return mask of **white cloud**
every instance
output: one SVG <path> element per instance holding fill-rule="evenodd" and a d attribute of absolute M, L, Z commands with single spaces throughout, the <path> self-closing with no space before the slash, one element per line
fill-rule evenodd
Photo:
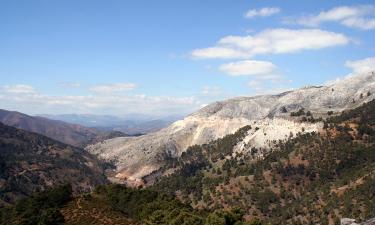
<path fill-rule="evenodd" d="M 2 87 L 2 90 L 3 88 L 4 92 L 18 94 L 25 94 L 34 93 L 35 91 L 33 87 L 29 85 L 21 84 L 17 84 L 15 85 L 7 85 Z"/>
<path fill-rule="evenodd" d="M 202 94 L 206 96 L 217 96 L 222 94 L 222 91 L 220 87 L 216 86 L 205 86 L 204 88 L 203 86 Z"/>
<path fill-rule="evenodd" d="M 273 15 L 278 13 L 282 10 L 280 8 L 274 7 L 263 7 L 265 8 L 257 9 L 252 9 L 248 10 L 244 16 L 246 17 L 244 18 L 248 18 L 261 17 L 265 17 Z"/>
<path fill-rule="evenodd" d="M 140 114 L 144 114 L 160 116 L 164 116 L 174 114 L 180 115 L 190 113 L 198 109 L 202 103 L 194 96 L 181 97 L 161 96 L 149 96 L 142 94 L 127 95 L 118 93 L 99 95 L 69 95 L 57 96 L 41 93 L 37 91 L 32 87 L 28 85 L 8 85 L 0 87 L 0 108 L 19 111 L 31 114 L 50 114 L 73 113 L 108 114 L 113 115 Z"/>
<path fill-rule="evenodd" d="M 352 69 L 354 74 L 357 74 L 370 72 L 375 71 L 375 57 L 370 57 L 364 59 L 353 61 L 348 61 L 344 64 L 348 67 Z"/>
<path fill-rule="evenodd" d="M 318 26 L 322 23 L 327 22 L 337 22 L 343 25 L 348 27 L 362 29 L 364 30 L 375 29 L 375 5 L 361 5 L 359 6 L 342 6 L 333 8 L 327 11 L 323 11 L 316 15 L 311 15 L 296 19 L 295 22 L 302 25 L 309 26 Z"/>
<path fill-rule="evenodd" d="M 97 93 L 105 94 L 117 92 L 130 91 L 136 88 L 136 85 L 132 83 L 116 83 L 114 84 L 109 84 L 97 85 L 90 88 L 88 89 L 91 91 Z"/>
<path fill-rule="evenodd" d="M 250 80 L 247 84 L 247 86 L 253 89 L 256 89 L 261 86 L 262 82 L 261 84 L 261 81 L 257 80 Z"/>
<path fill-rule="evenodd" d="M 278 94 L 293 89 L 292 86 L 291 88 L 292 80 L 288 79 L 286 79 L 282 76 L 275 74 L 264 74 L 266 75 L 258 76 L 253 76 L 246 84 L 247 87 L 252 90 L 253 94 L 259 95 L 272 94 Z"/>
<path fill-rule="evenodd" d="M 327 47 L 349 44 L 349 38 L 342 34 L 318 29 L 301 29 L 297 30 L 289 29 L 279 29 L 268 29 L 254 35 L 240 36 L 227 36 L 219 40 L 216 46 L 202 49 L 196 49 L 191 52 L 192 57 L 200 59 L 209 58 L 248 58 L 262 54 L 272 54 L 293 53 L 305 50 L 328 48 Z"/>
<path fill-rule="evenodd" d="M 276 67 L 273 63 L 265 61 L 247 60 L 243 60 L 245 61 L 233 62 L 221 65 L 219 68 L 221 71 L 232 76 L 245 76 L 264 75 L 268 75 L 275 71 Z"/>
<path fill-rule="evenodd" d="M 275 83 L 271 80 L 256 79 L 254 80 L 250 80 L 247 84 L 248 87 L 253 90 L 256 95 L 275 94 L 279 94 L 286 91 L 292 90 L 293 88 L 289 86 L 289 82 L 286 81 L 281 79 L 276 83 Z"/>
<path fill-rule="evenodd" d="M 191 55 L 195 58 L 229 58 L 246 58 L 248 55 L 249 54 L 245 52 L 237 49 L 233 49 L 230 47 L 208 47 L 210 48 L 197 49 L 193 51 Z"/>
<path fill-rule="evenodd" d="M 80 83 L 76 82 L 60 82 L 59 85 L 64 88 L 78 88 L 82 85 Z"/>

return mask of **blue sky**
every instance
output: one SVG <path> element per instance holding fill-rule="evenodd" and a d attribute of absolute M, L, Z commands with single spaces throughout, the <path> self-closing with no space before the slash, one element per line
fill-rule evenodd
<path fill-rule="evenodd" d="M 231 97 L 275 93 L 308 85 L 318 85 L 366 68 L 374 68 L 375 46 L 375 3 L 371 1 L 260 1 L 240 0 L 138 1 L 100 1 L 88 0 L 60 1 L 40 0 L 22 1 L 0 0 L 0 108 L 35 114 L 88 113 L 124 116 L 128 114 L 139 113 L 160 116 L 189 113 L 211 102 Z"/>

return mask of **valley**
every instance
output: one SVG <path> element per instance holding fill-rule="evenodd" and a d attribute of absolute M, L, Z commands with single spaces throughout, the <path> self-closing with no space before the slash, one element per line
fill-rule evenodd
<path fill-rule="evenodd" d="M 238 0 L 166 0 L 160 1 L 136 0 L 65 0 L 61 1 L 41 0 L 0 0 L 0 225 L 375 225 L 375 0 L 314 1 Z"/>
<path fill-rule="evenodd" d="M 233 99 L 215 103 L 159 131 L 137 137 L 123 137 L 103 140 L 84 149 L 67 145 L 41 135 L 1 124 L 0 144 L 1 148 L 1 179 L 0 192 L 2 208 L 0 212 L 1 224 L 23 224 L 28 213 L 40 215 L 32 218 L 34 222 L 51 220 L 55 224 L 198 224 L 206 225 L 217 224 L 313 224 L 332 225 L 339 224 L 341 219 L 348 217 L 361 222 L 375 217 L 375 149 L 375 101 L 371 92 L 375 79 L 373 73 L 348 78 L 330 86 L 306 88 L 278 95 Z M 68 184 L 64 189 L 69 191 L 64 201 L 55 203 L 54 191 Z M 52 193 L 51 204 L 42 206 L 17 206 L 21 204 L 42 204 L 40 200 L 48 197 Z M 263 105 L 271 98 L 278 99 L 274 105 Z M 324 91 L 331 93 L 336 90 L 335 94 L 327 97 Z M 29 212 L 32 208 L 39 208 L 40 212 Z M 317 95 L 322 97 L 314 101 Z"/>

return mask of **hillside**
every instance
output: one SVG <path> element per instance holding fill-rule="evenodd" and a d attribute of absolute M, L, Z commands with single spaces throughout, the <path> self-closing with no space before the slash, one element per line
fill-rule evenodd
<path fill-rule="evenodd" d="M 352 109 L 373 99 L 375 95 L 371 95 L 371 91 L 375 90 L 375 73 L 370 73 L 351 76 L 326 86 L 315 86 L 303 88 L 277 95 L 270 95 L 236 98 L 214 103 L 183 119 L 174 123 L 168 127 L 159 131 L 138 137 L 115 138 L 85 148 L 90 152 L 97 155 L 102 159 L 115 162 L 117 167 L 116 174 L 113 180 L 134 185 L 142 184 L 142 178 L 151 174 L 155 174 L 164 165 L 165 159 L 179 157 L 189 147 L 195 145 L 201 145 L 235 132 L 240 128 L 249 125 L 255 127 L 244 138 L 244 142 L 238 145 L 237 152 L 248 152 L 253 147 L 269 150 L 273 147 L 273 143 L 281 140 L 285 140 L 291 135 L 300 132 L 308 133 L 321 131 L 323 125 L 320 121 L 326 117 L 328 112 L 336 114 L 346 109 Z M 316 120 L 312 121 L 297 121 L 291 114 L 303 109 L 313 115 Z"/>
<path fill-rule="evenodd" d="M 189 204 L 198 209 L 208 209 L 212 210 L 226 208 L 239 207 L 244 210 L 247 218 L 261 218 L 264 222 L 272 224 L 339 224 L 340 219 L 347 217 L 362 221 L 375 217 L 375 100 L 353 110 L 348 110 L 337 116 L 329 117 L 325 122 L 321 132 L 300 133 L 286 141 L 277 142 L 271 152 L 260 158 L 256 155 L 264 149 L 254 147 L 247 153 L 235 153 L 237 143 L 244 139 L 247 131 L 254 128 L 246 126 L 234 134 L 204 145 L 190 147 L 179 159 L 171 158 L 162 170 L 167 176 L 161 178 L 150 188 L 174 195 L 184 202 Z M 304 119 L 301 114 L 297 119 Z"/>
<path fill-rule="evenodd" d="M 66 183 L 71 183 L 75 193 L 79 193 L 85 191 L 89 191 L 94 187 L 98 185 L 108 183 L 104 173 L 104 164 L 82 149 L 67 145 L 38 134 L 29 132 L 2 124 L 0 122 L 0 205 L 14 202 L 18 198 L 29 195 L 36 191 L 43 190 L 47 188 Z"/>
<path fill-rule="evenodd" d="M 27 198 L 17 202 L 14 206 L 7 207 L 0 210 L 0 225 L 28 225 L 32 224 L 55 225 L 63 224 L 70 225 L 91 225 L 96 224 L 100 225 L 104 224 L 115 225 L 134 225 L 138 224 L 149 225 L 216 225 L 260 225 L 259 220 L 254 220 L 246 223 L 241 210 L 235 209 L 226 211 L 220 210 L 213 212 L 194 210 L 190 206 L 183 204 L 171 196 L 151 190 L 140 190 L 132 189 L 119 185 L 114 185 L 100 186 L 91 193 L 76 197 L 72 197 L 69 185 L 64 185 L 43 192 L 37 193 Z"/>
<path fill-rule="evenodd" d="M 157 225 L 155 224 L 186 225 L 249 225 L 272 224 L 309 224 L 332 225 L 340 224 L 341 218 L 353 218 L 361 224 L 374 225 L 375 211 L 375 99 L 355 109 L 345 111 L 339 115 L 328 117 L 325 121 L 321 132 L 304 133 L 300 132 L 284 141 L 277 142 L 272 150 L 266 152 L 262 149 L 253 147 L 249 152 L 236 152 L 236 146 L 246 138 L 248 132 L 256 128 L 247 125 L 232 134 L 203 145 L 192 146 L 178 158 L 170 158 L 159 172 L 165 175 L 157 178 L 153 185 L 142 189 L 134 189 L 116 184 L 100 186 L 90 193 L 73 197 L 67 192 L 69 186 L 64 186 L 34 195 L 18 202 L 13 206 L 0 209 L 0 224 L 28 224 L 33 221 L 45 224 L 134 224 Z M 294 116 L 296 120 L 303 120 L 307 113 L 300 112 Z M 264 155 L 260 158 L 258 153 L 263 151 Z"/>
<path fill-rule="evenodd" d="M 48 119 L 43 117 L 36 116 L 36 117 L 13 111 L 1 110 L 0 108 L 0 122 L 6 125 L 11 126 L 28 131 L 37 133 L 67 144 L 78 147 L 83 147 L 90 143 L 93 143 L 107 139 L 122 136 L 127 136 L 119 132 L 102 132 L 92 128 L 88 128 L 80 125 L 67 123 L 61 121 Z"/>

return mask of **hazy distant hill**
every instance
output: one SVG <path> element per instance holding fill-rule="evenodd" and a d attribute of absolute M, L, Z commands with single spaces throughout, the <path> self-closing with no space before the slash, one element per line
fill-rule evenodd
<path fill-rule="evenodd" d="M 129 116 L 129 118 L 122 118 L 114 116 L 106 115 L 79 114 L 68 114 L 54 115 L 42 114 L 40 116 L 55 120 L 58 120 L 70 123 L 79 124 L 87 127 L 94 128 L 104 131 L 120 131 L 127 134 L 131 135 L 144 134 L 157 131 L 169 125 L 182 117 L 178 116 L 171 116 L 160 118 L 153 118 L 145 116 L 141 116 L 137 117 L 133 116 Z"/>
<path fill-rule="evenodd" d="M 68 183 L 72 184 L 74 192 L 89 191 L 95 186 L 107 183 L 107 180 L 104 174 L 104 168 L 102 163 L 93 156 L 82 149 L 67 145 L 38 134 L 29 132 L 2 124 L 0 122 L 0 202 L 13 202 L 16 198 L 29 195 L 33 192 L 61 184 Z"/>
<path fill-rule="evenodd" d="M 103 140 L 108 138 L 112 138 L 127 135 L 117 132 L 113 133 L 107 132 L 103 132 L 92 128 L 88 128 L 77 124 L 72 124 L 61 121 L 48 119 L 43 117 L 35 116 L 31 116 L 21 113 L 14 111 L 0 110 L 0 122 L 10 126 L 16 127 L 24 130 L 33 132 L 44 135 L 51 138 L 67 144 L 69 144 L 78 147 L 83 147 L 88 144 Z"/>

